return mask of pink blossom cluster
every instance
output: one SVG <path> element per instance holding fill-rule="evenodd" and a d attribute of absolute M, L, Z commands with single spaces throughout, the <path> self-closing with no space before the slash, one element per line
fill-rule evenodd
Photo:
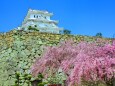
<path fill-rule="evenodd" d="M 49 70 L 51 70 L 53 74 L 60 68 L 62 68 L 63 72 L 67 75 L 68 86 L 72 86 L 75 84 L 81 84 L 82 79 L 86 80 L 87 81 L 101 81 L 106 83 L 107 80 L 109 80 L 114 77 L 115 71 L 115 41 L 111 44 L 107 43 L 102 46 L 97 45 L 97 43 L 82 42 L 78 44 L 75 43 L 71 40 L 67 41 L 66 41 L 59 44 L 58 46 L 48 47 L 44 53 L 41 58 L 37 59 L 35 63 L 32 66 L 31 71 L 34 76 L 35 76 L 39 73 L 43 73 L 45 76 L 49 76 L 48 75 Z"/>

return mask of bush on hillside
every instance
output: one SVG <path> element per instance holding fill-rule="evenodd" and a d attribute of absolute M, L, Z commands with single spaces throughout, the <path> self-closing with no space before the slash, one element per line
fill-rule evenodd
<path fill-rule="evenodd" d="M 37 28 L 30 26 L 29 25 L 28 30 L 39 31 Z"/>

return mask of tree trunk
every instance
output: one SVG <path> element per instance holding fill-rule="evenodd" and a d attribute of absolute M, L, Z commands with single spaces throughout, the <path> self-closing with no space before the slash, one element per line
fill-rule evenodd
<path fill-rule="evenodd" d="M 113 83 L 112 81 L 113 85 L 114 86 L 115 86 L 115 78 L 113 78 Z"/>
<path fill-rule="evenodd" d="M 106 82 L 106 86 L 115 86 L 115 78 L 114 78 L 110 81 Z"/>

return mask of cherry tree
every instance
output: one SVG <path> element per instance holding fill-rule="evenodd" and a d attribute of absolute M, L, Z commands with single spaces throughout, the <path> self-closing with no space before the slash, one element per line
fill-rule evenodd
<path fill-rule="evenodd" d="M 79 45 L 79 52 L 76 56 L 76 58 L 71 58 L 71 60 L 66 60 L 64 61 L 63 59 L 62 63 L 62 67 L 65 73 L 66 73 L 71 70 L 71 71 L 68 78 L 69 85 L 72 86 L 75 84 L 81 84 L 82 79 L 83 79 L 87 81 L 101 81 L 107 84 L 110 84 L 109 80 L 110 81 L 114 78 L 115 70 L 115 46 L 113 43 L 112 45 L 108 44 L 104 45 L 103 47 L 101 46 L 102 47 L 95 45 L 97 44 L 91 43 L 80 43 L 76 46 L 78 47 Z M 71 68 L 72 66 L 72 70 Z"/>
<path fill-rule="evenodd" d="M 41 73 L 47 76 L 47 75 L 49 71 L 49 70 L 53 72 L 52 73 L 56 72 L 61 66 L 62 61 L 66 59 L 68 59 L 68 60 L 72 57 L 74 58 L 76 56 L 77 52 L 75 48 L 76 44 L 71 40 L 68 41 L 63 42 L 59 42 L 61 43 L 57 46 L 47 47 L 46 46 L 44 50 L 45 50 L 42 56 L 38 58 L 32 66 L 31 69 L 32 74 L 35 76 L 39 73 Z"/>
<path fill-rule="evenodd" d="M 77 44 L 75 43 L 71 40 L 60 43 L 58 46 L 48 47 L 47 46 L 42 56 L 36 60 L 36 61 L 32 66 L 31 71 L 34 76 L 37 76 L 38 73 L 42 73 L 47 77 L 49 73 L 49 69 L 53 75 L 54 74 L 55 74 L 58 69 L 61 68 L 62 68 L 63 72 L 67 75 L 68 86 L 72 86 L 75 84 L 81 84 L 82 80 L 89 81 L 101 81 L 105 83 L 106 83 L 113 78 L 114 78 L 115 68 L 115 43 L 111 44 L 103 44 L 103 46 L 98 45 L 97 43 L 83 42 Z"/>

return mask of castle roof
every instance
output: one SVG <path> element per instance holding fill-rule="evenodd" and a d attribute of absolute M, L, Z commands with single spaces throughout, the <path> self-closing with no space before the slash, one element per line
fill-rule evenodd
<path fill-rule="evenodd" d="M 29 9 L 28 13 L 32 14 L 30 13 L 34 14 L 32 13 L 37 14 L 42 14 L 50 16 L 54 15 L 52 14 L 54 13 L 50 13 L 47 11 L 39 10 L 35 10 Z"/>

